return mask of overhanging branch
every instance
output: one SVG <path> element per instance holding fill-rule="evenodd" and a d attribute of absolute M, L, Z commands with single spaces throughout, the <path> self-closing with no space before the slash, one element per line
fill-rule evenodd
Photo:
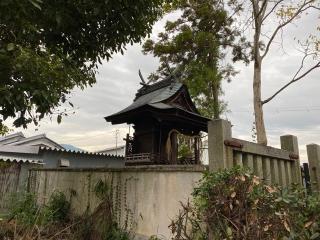
<path fill-rule="evenodd" d="M 303 59 L 301 66 L 291 81 L 286 84 L 277 91 L 270 97 L 263 101 L 262 100 L 262 105 L 268 103 L 289 86 L 294 83 L 302 79 L 312 72 L 314 70 L 318 68 L 320 68 L 320 61 L 312 67 L 307 70 L 307 71 L 302 74 L 298 76 L 298 74 L 301 70 L 303 68 L 303 64 L 306 57 L 305 55 L 304 60 Z"/>

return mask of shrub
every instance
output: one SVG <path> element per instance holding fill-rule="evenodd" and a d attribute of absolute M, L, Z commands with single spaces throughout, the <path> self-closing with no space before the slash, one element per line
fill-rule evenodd
<path fill-rule="evenodd" d="M 213 173 L 206 173 L 193 193 L 194 200 L 192 205 L 184 205 L 177 219 L 172 223 L 171 228 L 175 236 L 174 239 L 192 239 L 196 240 L 211 239 L 289 239 L 295 240 L 310 239 L 318 239 L 320 236 L 320 199 L 318 195 L 307 195 L 304 189 L 300 189 L 295 187 L 288 189 L 282 189 L 278 187 L 265 185 L 258 177 L 251 175 L 248 171 L 238 168 Z"/>
<path fill-rule="evenodd" d="M 11 203 L 9 207 L 9 219 L 14 219 L 20 223 L 21 224 L 27 226 L 33 226 L 36 221 L 39 210 L 39 208 L 36 203 L 36 199 L 34 195 L 34 194 L 26 192 L 22 192 L 20 193 L 12 196 L 10 203 L 11 201 Z"/>
<path fill-rule="evenodd" d="M 70 203 L 66 198 L 65 194 L 64 194 L 60 192 L 54 192 L 51 196 L 47 204 L 44 209 L 47 215 L 47 219 L 45 219 L 49 222 L 65 222 L 69 220 L 70 214 Z"/>
<path fill-rule="evenodd" d="M 55 192 L 51 195 L 49 200 L 47 204 L 42 206 L 37 204 L 37 200 L 34 194 L 26 192 L 22 192 L 12 197 L 10 209 L 9 214 L 9 219 L 15 219 L 19 225 L 27 227 L 31 227 L 35 225 L 44 226 L 55 222 L 62 223 L 67 222 L 70 211 L 70 204 L 67 200 L 64 194 L 60 192 Z"/>
<path fill-rule="evenodd" d="M 12 197 L 12 203 L 9 217 L 9 221 L 0 222 L 0 239 L 43 239 L 88 240 L 128 240 L 133 239 L 132 234 L 124 228 L 121 228 L 115 220 L 112 203 L 112 188 L 100 179 L 97 183 L 93 190 L 101 202 L 95 210 L 90 215 L 87 211 L 83 216 L 71 216 L 70 203 L 62 192 L 57 191 L 52 194 L 46 204 L 41 206 L 37 204 L 37 200 L 34 194 L 30 193 L 20 193 Z M 75 195 L 73 192 L 71 195 Z"/>

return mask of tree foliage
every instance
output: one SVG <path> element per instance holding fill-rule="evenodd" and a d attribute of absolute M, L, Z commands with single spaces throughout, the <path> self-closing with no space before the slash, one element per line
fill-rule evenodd
<path fill-rule="evenodd" d="M 176 69 L 181 78 L 187 85 L 196 104 L 205 116 L 218 118 L 221 112 L 225 110 L 226 105 L 218 97 L 222 94 L 221 83 L 221 79 L 228 79 L 236 73 L 234 69 L 231 65 L 223 65 L 221 60 L 225 58 L 226 53 L 225 49 L 232 49 L 233 55 L 233 60 L 247 59 L 243 53 L 241 46 L 246 44 L 244 37 L 239 40 L 240 32 L 233 25 L 233 18 L 230 12 L 236 13 L 241 10 L 238 4 L 231 9 L 229 5 L 234 1 L 210 0 L 179 0 L 172 3 L 170 10 L 178 10 L 182 12 L 181 16 L 175 21 L 167 21 L 164 31 L 159 34 L 157 41 L 149 39 L 144 43 L 143 50 L 145 54 L 151 53 L 160 59 L 160 65 L 156 73 L 151 74 L 149 78 L 155 81 L 170 74 L 169 68 Z M 226 10 L 229 6 L 229 11 Z"/>
<path fill-rule="evenodd" d="M 126 44 L 138 42 L 150 32 L 153 24 L 161 14 L 162 8 L 162 0 L 111 0 L 107 1 L 101 0 L 96 1 L 86 0 L 81 1 L 71 0 L 0 0 L 0 124 L 9 117 L 14 118 L 14 127 L 27 126 L 32 120 L 35 124 L 67 100 L 67 96 L 74 87 L 78 87 L 82 89 L 95 83 L 95 75 L 98 64 L 104 59 L 110 59 L 113 53 L 118 52 L 123 53 Z M 57 121 L 61 121 L 60 114 Z"/>

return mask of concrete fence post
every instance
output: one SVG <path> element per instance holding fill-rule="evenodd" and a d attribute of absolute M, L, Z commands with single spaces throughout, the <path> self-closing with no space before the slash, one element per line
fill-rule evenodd
<path fill-rule="evenodd" d="M 208 142 L 209 164 L 209 170 L 212 171 L 216 171 L 220 169 L 223 169 L 228 168 L 228 163 L 227 148 L 224 143 L 225 140 L 230 139 L 232 138 L 231 124 L 229 121 L 221 119 L 215 119 L 217 120 L 213 120 L 208 123 Z"/>
<path fill-rule="evenodd" d="M 285 135 L 280 137 L 281 147 L 281 149 L 289 151 L 299 156 L 299 149 L 298 140 L 296 136 L 290 135 Z M 294 164 L 291 165 L 292 167 L 290 172 L 292 173 L 292 179 L 293 183 L 300 184 L 302 184 L 301 172 L 300 163 L 300 158 L 297 159 L 296 158 Z"/>
<path fill-rule="evenodd" d="M 310 177 L 311 187 L 312 191 L 320 191 L 320 146 L 316 144 L 311 144 L 307 145 L 307 152 L 309 165 Z"/>

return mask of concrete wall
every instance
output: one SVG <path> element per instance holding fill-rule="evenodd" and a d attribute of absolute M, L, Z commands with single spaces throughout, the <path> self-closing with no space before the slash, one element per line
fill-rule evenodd
<path fill-rule="evenodd" d="M 148 239 L 149 236 L 154 235 L 163 236 L 170 240 L 170 231 L 168 228 L 172 219 L 177 215 L 180 208 L 180 201 L 185 202 L 187 201 L 197 181 L 201 178 L 204 168 L 200 166 L 148 166 L 144 167 L 128 167 L 120 169 L 51 169 L 32 170 L 29 181 L 32 190 L 38 194 L 40 202 L 44 203 L 55 190 L 63 191 L 68 195 L 72 189 L 76 193 L 76 197 L 72 198 L 71 202 L 73 210 L 79 215 L 88 209 L 92 211 L 97 205 L 98 201 L 93 191 L 95 185 L 100 179 L 112 185 L 115 211 L 118 221 L 123 224 L 127 218 L 135 231 L 141 239 Z"/>
<path fill-rule="evenodd" d="M 68 160 L 70 164 L 70 168 L 111 168 L 124 167 L 124 158 L 118 157 L 108 156 L 89 154 L 81 154 L 69 152 L 50 151 L 46 151 L 41 154 L 41 158 L 44 163 L 44 168 L 54 168 L 59 167 L 59 163 L 60 159 Z"/>
<path fill-rule="evenodd" d="M 0 213 L 6 213 L 10 204 L 10 198 L 17 193 L 26 190 L 27 188 L 29 170 L 32 168 L 38 167 L 40 166 L 35 164 L 29 163 L 20 163 L 12 162 L 14 163 L 0 161 Z"/>
<path fill-rule="evenodd" d="M 77 153 L 62 151 L 54 151 L 47 150 L 49 151 L 42 151 L 39 153 L 29 154 L 31 153 L 7 152 L 0 152 L 0 154 L 2 157 L 6 156 L 10 158 L 25 159 L 32 161 L 42 162 L 44 168 L 54 168 L 59 167 L 59 162 L 61 159 L 69 161 L 71 168 L 105 168 L 112 167 L 110 168 L 124 167 L 124 158 L 122 157 L 110 156 L 94 154 L 89 154 Z"/>

